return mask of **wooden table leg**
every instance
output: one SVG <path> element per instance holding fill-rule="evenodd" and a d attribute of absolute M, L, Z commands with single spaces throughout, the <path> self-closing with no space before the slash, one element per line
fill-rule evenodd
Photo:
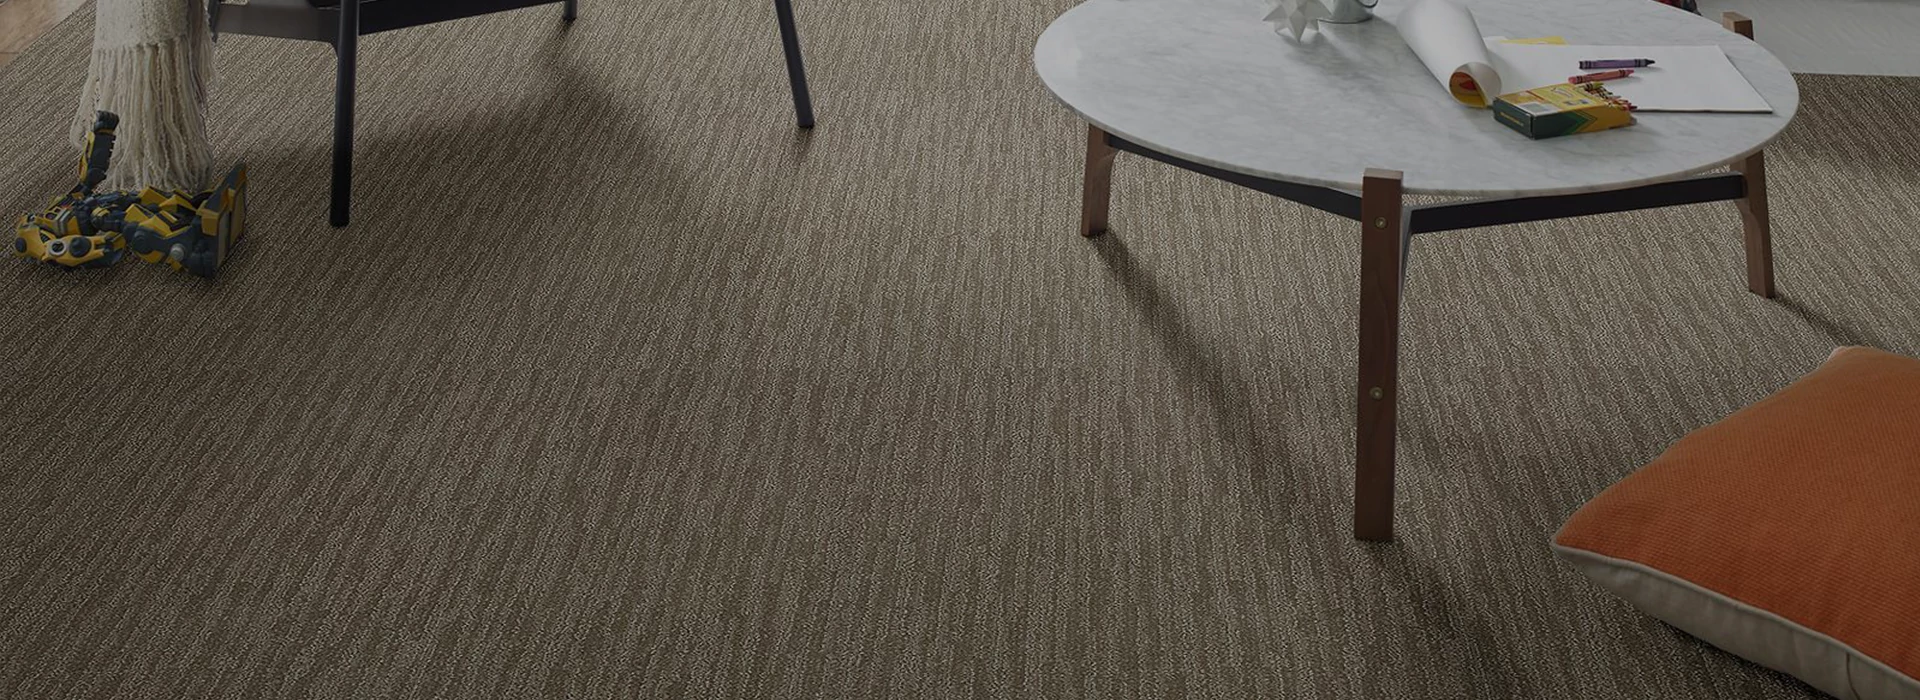
<path fill-rule="evenodd" d="M 1750 40 L 1755 39 L 1751 20 L 1743 15 L 1735 12 L 1724 12 L 1722 16 L 1723 26 L 1730 31 L 1737 33 Z"/>
<path fill-rule="evenodd" d="M 1355 479 L 1354 533 L 1357 539 L 1376 541 L 1393 539 L 1394 482 L 1396 439 L 1397 342 L 1402 278 L 1403 230 L 1402 172 L 1369 168 L 1363 180 L 1361 212 L 1362 235 L 1359 325 L 1356 474 Z"/>
<path fill-rule="evenodd" d="M 1106 140 L 1106 133 L 1097 127 L 1089 126 L 1083 189 L 1083 204 L 1080 234 L 1087 237 L 1097 236 L 1107 231 L 1112 170 L 1116 151 Z"/>
<path fill-rule="evenodd" d="M 1757 152 L 1734 164 L 1732 169 L 1746 177 L 1747 195 L 1736 202 L 1743 221 L 1748 287 L 1751 292 L 1766 298 L 1773 298 L 1777 295 L 1774 285 L 1770 222 L 1767 201 L 1764 152 Z M 1752 21 L 1738 13 L 1728 12 L 1723 14 L 1723 24 L 1727 29 L 1750 39 L 1754 38 Z"/>
<path fill-rule="evenodd" d="M 1745 176 L 1747 184 L 1747 195 L 1736 202 L 1743 224 L 1748 288 L 1753 293 L 1769 299 L 1777 297 L 1774 282 L 1772 246 L 1766 187 L 1764 152 L 1757 152 L 1734 164 L 1733 170 Z"/>

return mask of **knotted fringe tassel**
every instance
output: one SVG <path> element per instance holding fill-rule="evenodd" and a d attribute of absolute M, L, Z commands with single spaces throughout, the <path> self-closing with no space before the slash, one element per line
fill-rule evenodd
<path fill-rule="evenodd" d="M 120 115 L 114 154 L 104 190 L 134 190 L 143 187 L 197 191 L 205 187 L 212 174 L 212 156 L 206 128 L 206 95 L 211 69 L 212 43 L 202 0 L 160 0 L 169 12 L 153 13 L 153 0 L 101 0 L 97 5 L 95 46 L 87 79 L 70 135 L 76 146 L 83 144 L 99 109 Z"/>

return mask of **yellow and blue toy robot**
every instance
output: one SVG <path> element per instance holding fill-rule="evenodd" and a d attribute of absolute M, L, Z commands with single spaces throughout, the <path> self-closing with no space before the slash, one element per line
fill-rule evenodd
<path fill-rule="evenodd" d="M 13 246 L 14 255 L 69 269 L 106 267 L 117 263 L 129 252 L 139 259 L 206 278 L 214 278 L 244 233 L 247 166 L 237 164 L 214 189 L 197 194 L 146 189 L 139 192 L 95 192 L 110 166 L 118 116 L 101 111 L 83 150 L 79 184 L 42 212 L 20 217 Z"/>

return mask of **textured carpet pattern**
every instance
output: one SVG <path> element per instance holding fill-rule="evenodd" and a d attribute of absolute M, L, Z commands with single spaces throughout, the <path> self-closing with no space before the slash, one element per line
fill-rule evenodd
<path fill-rule="evenodd" d="M 1547 537 L 1576 506 L 1687 432 L 1783 385 L 1844 343 L 1920 352 L 1919 147 L 1885 136 L 1883 114 L 1920 112 L 1920 81 L 1805 77 L 1806 109 L 1771 157 L 1782 300 L 1746 294 L 1734 207 L 1723 204 L 1423 237 L 1415 243 L 1405 329 L 1400 541 L 1366 546 L 1348 538 L 1357 237 L 1337 219 L 1135 158 L 1120 159 L 1112 236 L 1091 242 L 1074 237 L 1083 131 L 1030 74 L 1031 42 L 1072 0 L 806 3 L 799 8 L 823 123 L 811 136 L 793 130 L 770 9 L 763 3 L 588 3 L 570 31 L 549 7 L 371 38 L 365 47 L 357 221 L 345 232 L 324 226 L 331 75 L 325 46 L 238 37 L 222 40 L 214 105 L 220 157 L 253 165 L 253 236 L 215 284 L 138 265 L 70 274 L 17 262 L 0 267 L 0 342 L 11 354 L 0 470 L 0 697 L 1311 697 L 1408 698 L 1808 697 L 1810 690 L 1638 615 L 1550 558 Z M 36 207 L 73 177 L 64 138 L 92 16 L 83 10 L 0 74 L 0 211 Z"/>

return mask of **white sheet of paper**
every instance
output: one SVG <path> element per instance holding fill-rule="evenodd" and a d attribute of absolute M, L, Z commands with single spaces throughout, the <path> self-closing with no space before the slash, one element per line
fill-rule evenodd
<path fill-rule="evenodd" d="M 1414 4 L 1405 9 L 1394 21 L 1396 29 L 1433 76 L 1460 102 L 1478 107 L 1486 107 L 1499 95 L 1512 90 L 1503 89 L 1504 81 L 1495 68 L 1476 22 L 1467 9 L 1449 0 L 1415 0 Z M 1474 85 L 1474 91 L 1457 89 L 1466 84 Z"/>
<path fill-rule="evenodd" d="M 1502 43 L 1498 38 L 1488 38 L 1485 43 L 1503 89 L 1508 93 L 1567 82 L 1568 77 L 1590 72 L 1578 68 L 1579 60 L 1610 58 L 1645 58 L 1654 60 L 1654 65 L 1636 70 L 1631 77 L 1605 82 L 1608 90 L 1645 111 L 1771 113 L 1772 109 L 1717 46 L 1598 46 Z"/>

